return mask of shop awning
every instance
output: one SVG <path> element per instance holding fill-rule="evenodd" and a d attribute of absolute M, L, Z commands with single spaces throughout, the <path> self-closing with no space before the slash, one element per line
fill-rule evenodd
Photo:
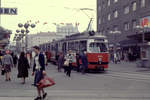
<path fill-rule="evenodd" d="M 119 42 L 121 47 L 132 46 L 134 46 L 138 44 L 138 41 L 133 39 L 127 39 Z"/>
<path fill-rule="evenodd" d="M 139 41 L 140 42 L 142 42 L 143 34 L 141 33 L 137 33 L 139 34 L 135 34 L 127 36 L 127 38 Z M 144 38 L 146 41 L 150 41 L 150 32 L 146 32 L 148 33 L 144 33 Z"/>

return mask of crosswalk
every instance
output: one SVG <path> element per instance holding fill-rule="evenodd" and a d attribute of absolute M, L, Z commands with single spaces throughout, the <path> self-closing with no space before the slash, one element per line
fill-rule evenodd
<path fill-rule="evenodd" d="M 138 81 L 150 82 L 150 75 L 141 74 L 137 73 L 133 73 L 123 72 L 110 72 L 106 75 L 110 76 L 110 75 L 115 77 L 119 77 L 128 79 Z"/>
<path fill-rule="evenodd" d="M 121 90 L 50 90 L 46 93 L 48 93 L 48 97 L 44 100 L 150 100 L 150 96 L 149 93 L 145 93 L 145 94 L 146 95 L 140 94 L 140 92 L 132 92 L 134 91 L 130 92 Z M 34 100 L 35 95 L 34 94 L 35 91 L 27 91 L 26 90 L 27 94 L 23 95 L 23 93 L 17 96 L 16 94 L 14 95 L 10 95 L 0 96 L 0 100 Z"/>

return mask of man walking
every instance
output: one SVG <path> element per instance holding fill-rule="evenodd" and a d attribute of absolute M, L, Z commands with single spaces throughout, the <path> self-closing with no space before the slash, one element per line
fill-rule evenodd
<path fill-rule="evenodd" d="M 64 61 L 64 57 L 62 51 L 59 55 L 58 60 L 58 72 L 61 72 L 61 69 L 63 65 Z"/>
<path fill-rule="evenodd" d="M 86 51 L 84 51 L 81 55 L 82 68 L 82 74 L 85 74 L 85 72 L 88 68 L 88 62 L 86 54 Z"/>

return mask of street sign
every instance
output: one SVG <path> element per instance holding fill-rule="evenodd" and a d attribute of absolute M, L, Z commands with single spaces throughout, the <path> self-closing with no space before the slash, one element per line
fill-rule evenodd
<path fill-rule="evenodd" d="M 13 15 L 17 15 L 17 8 L 0 8 L 0 14 Z"/>

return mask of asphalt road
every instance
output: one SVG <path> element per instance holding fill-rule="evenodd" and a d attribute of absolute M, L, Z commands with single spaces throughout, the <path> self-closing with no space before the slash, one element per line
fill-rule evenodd
<path fill-rule="evenodd" d="M 75 71 L 73 71 L 71 76 L 70 78 L 66 76 L 63 72 L 57 72 L 56 67 L 56 66 L 51 64 L 46 68 L 48 76 L 52 77 L 55 81 L 56 85 L 45 89 L 47 90 L 48 94 L 47 100 L 150 100 L 150 69 L 148 68 L 137 68 L 135 63 L 129 63 L 123 62 L 120 64 L 110 64 L 108 69 L 106 73 L 88 73 L 84 75 Z M 33 82 L 33 78 L 31 75 L 31 69 L 29 72 L 30 76 L 26 81 L 28 82 L 24 85 L 20 84 L 21 80 L 17 78 L 17 70 L 18 69 L 14 68 L 11 75 L 12 77 L 12 81 L 10 82 L 5 82 L 4 80 L 4 76 L 0 76 L 0 100 L 34 100 L 37 94 L 36 93 L 36 89 L 31 85 Z"/>

